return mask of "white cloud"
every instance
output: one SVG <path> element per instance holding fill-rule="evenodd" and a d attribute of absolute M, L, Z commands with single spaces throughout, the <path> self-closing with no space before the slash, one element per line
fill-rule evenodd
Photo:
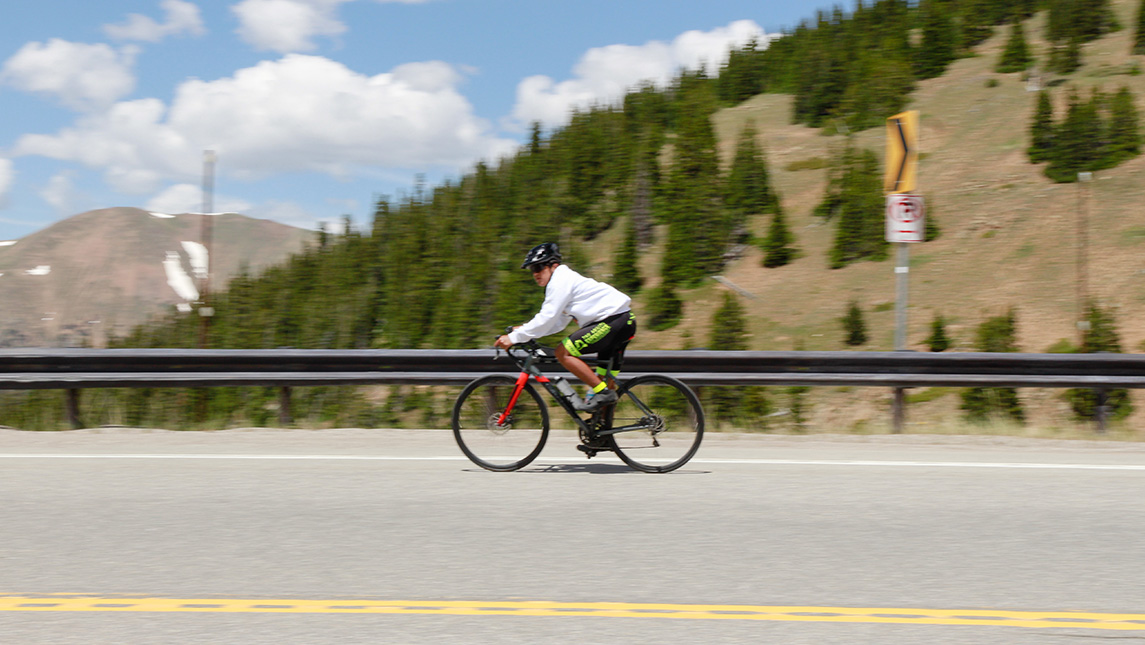
<path fill-rule="evenodd" d="M 202 191 L 201 186 L 188 183 L 174 184 L 150 199 L 143 208 L 148 211 L 169 214 L 197 213 L 201 211 L 203 206 Z M 244 200 L 223 195 L 213 195 L 213 211 L 220 213 L 246 213 L 252 205 Z"/>
<path fill-rule="evenodd" d="M 653 40 L 641 46 L 615 45 L 591 49 L 584 54 L 573 70 L 573 78 L 558 83 L 548 76 L 539 75 L 526 78 L 518 84 L 517 101 L 506 126 L 522 128 L 534 120 L 550 127 L 566 124 L 572 108 L 586 108 L 595 103 L 609 104 L 619 100 L 628 90 L 648 81 L 664 87 L 682 68 L 696 69 L 702 66 L 709 75 L 715 75 L 727 57 L 729 49 L 744 45 L 754 37 L 763 44 L 772 39 L 754 21 L 741 20 L 707 32 L 687 31 L 668 43 Z"/>
<path fill-rule="evenodd" d="M 23 91 L 52 95 L 59 99 L 66 106 L 79 110 L 91 110 L 103 108 L 133 91 L 135 79 L 132 69 L 138 49 L 131 45 L 116 50 L 105 44 L 76 43 L 52 38 L 48 43 L 30 42 L 25 45 L 0 68 L 0 81 Z"/>
<path fill-rule="evenodd" d="M 166 22 L 160 23 L 149 17 L 138 14 L 130 14 L 125 23 L 104 25 L 103 30 L 111 39 L 157 42 L 168 36 L 186 33 L 194 35 L 202 35 L 206 33 L 200 14 L 199 7 L 193 3 L 182 0 L 163 0 L 160 4 L 166 15 Z"/>
<path fill-rule="evenodd" d="M 259 50 L 269 50 L 281 53 L 313 51 L 316 47 L 313 38 L 320 36 L 330 37 L 337 36 L 346 31 L 346 26 L 335 17 L 338 6 L 349 0 L 244 0 L 231 8 L 241 23 L 236 33 L 246 42 Z"/>
<path fill-rule="evenodd" d="M 75 127 L 65 129 L 55 136 L 34 134 L 21 137 L 12 149 L 13 155 L 29 154 L 70 161 L 78 161 L 90 167 L 104 169 L 106 178 L 116 190 L 130 194 L 139 194 L 155 190 L 163 177 L 178 169 L 178 161 L 185 155 L 193 155 L 189 143 L 161 124 L 166 108 L 157 98 L 116 103 L 107 111 L 81 117 Z M 188 157 L 185 167 L 189 177 L 194 162 Z"/>
<path fill-rule="evenodd" d="M 6 201 L 8 193 L 11 187 L 13 176 L 12 161 L 5 158 L 0 158 L 0 206 L 4 205 Z"/>
<path fill-rule="evenodd" d="M 13 146 L 12 155 L 36 155 L 77 162 L 105 171 L 105 178 L 123 193 L 140 194 L 156 191 L 163 180 L 189 181 L 199 176 L 202 149 L 219 151 L 219 172 L 251 180 L 276 173 L 315 171 L 337 176 L 351 176 L 384 168 L 419 169 L 431 166 L 456 170 L 480 158 L 493 158 L 516 150 L 517 143 L 492 135 L 489 124 L 473 115 L 471 103 L 455 89 L 463 78 L 453 67 L 441 62 L 410 63 L 372 77 L 357 73 L 338 62 L 320 57 L 292 54 L 275 61 L 264 61 L 216 81 L 189 80 L 181 84 L 169 109 L 158 98 L 119 102 L 103 113 L 87 115 L 55 135 L 25 135 Z"/>
<path fill-rule="evenodd" d="M 239 20 L 240 25 L 236 32 L 241 39 L 260 51 L 274 51 L 282 54 L 313 51 L 317 48 L 314 37 L 337 37 L 347 30 L 346 25 L 337 18 L 338 6 L 355 0 L 243 0 L 232 7 L 232 11 Z M 380 3 L 422 4 L 430 0 L 375 0 Z"/>
<path fill-rule="evenodd" d="M 74 186 L 70 174 L 66 172 L 62 172 L 53 176 L 44 187 L 40 189 L 39 195 L 61 215 L 70 215 L 78 212 L 75 206 L 82 198 Z"/>

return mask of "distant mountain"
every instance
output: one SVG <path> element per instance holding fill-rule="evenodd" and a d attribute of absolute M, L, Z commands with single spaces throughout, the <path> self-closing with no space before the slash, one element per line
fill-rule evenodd
<path fill-rule="evenodd" d="M 140 209 L 122 207 L 89 211 L 67 219 L 0 249 L 0 347 L 102 345 L 108 334 L 121 334 L 152 316 L 185 302 L 168 280 L 182 288 L 184 297 L 190 295 L 185 286 L 201 284 L 194 276 L 203 234 L 202 216 L 192 214 L 158 217 Z M 211 217 L 210 273 L 211 291 L 222 291 L 228 279 L 244 265 L 254 272 L 301 250 L 314 232 L 231 213 Z"/>

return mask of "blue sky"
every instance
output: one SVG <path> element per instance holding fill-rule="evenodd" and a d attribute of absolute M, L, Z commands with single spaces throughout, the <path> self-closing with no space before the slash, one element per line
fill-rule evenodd
<path fill-rule="evenodd" d="M 514 151 L 530 122 L 541 121 L 547 130 L 563 125 L 571 107 L 615 100 L 640 80 L 665 81 L 681 66 L 718 66 L 730 45 L 792 27 L 828 2 L 714 0 L 709 2 L 590 0 L 566 3 L 507 0 L 44 0 L 7 7 L 0 33 L 0 240 L 17 239 L 79 212 L 111 206 L 132 206 L 173 213 L 200 210 L 203 149 L 217 151 L 215 207 L 308 228 L 349 215 L 358 223 L 368 223 L 376 195 L 407 192 L 420 173 L 433 185 L 467 172 L 475 162 Z"/>

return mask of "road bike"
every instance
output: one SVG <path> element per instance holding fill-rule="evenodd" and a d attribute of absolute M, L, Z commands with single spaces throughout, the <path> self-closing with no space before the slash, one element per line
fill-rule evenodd
<path fill-rule="evenodd" d="M 700 446 L 704 429 L 704 413 L 698 398 L 689 387 L 675 378 L 653 374 L 641 375 L 623 382 L 617 389 L 618 400 L 613 404 L 603 406 L 584 417 L 574 408 L 572 400 L 557 388 L 562 377 L 548 378 L 539 367 L 558 363 L 552 349 L 531 341 L 511 347 L 506 353 L 520 368 L 520 376 L 491 375 L 478 378 L 467 385 L 459 395 L 452 412 L 452 429 L 460 449 L 474 463 L 489 470 L 504 472 L 521 469 L 535 460 L 545 446 L 550 430 L 549 409 L 530 379 L 542 385 L 571 420 L 582 442 L 576 447 L 590 459 L 601 452 L 613 452 L 625 463 L 638 471 L 664 473 L 678 469 L 693 457 Z M 591 366 L 603 366 L 612 371 L 611 361 L 583 358 Z"/>

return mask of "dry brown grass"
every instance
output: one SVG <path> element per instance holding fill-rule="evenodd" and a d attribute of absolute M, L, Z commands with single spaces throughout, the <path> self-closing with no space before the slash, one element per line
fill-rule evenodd
<path fill-rule="evenodd" d="M 1061 339 L 1076 340 L 1078 186 L 1054 184 L 1025 158 L 1029 124 L 1037 96 L 1018 75 L 992 72 L 1009 30 L 1001 29 L 979 49 L 979 56 L 956 61 L 944 76 L 920 83 L 909 108 L 921 113 L 920 193 L 927 197 L 943 233 L 939 240 L 911 248 L 909 347 L 921 351 L 934 314 L 946 316 L 956 350 L 971 350 L 976 324 L 1013 306 L 1017 310 L 1020 348 L 1039 353 Z M 852 298 L 862 305 L 872 335 L 867 350 L 893 349 L 894 260 L 860 263 L 837 271 L 826 268 L 834 227 L 823 224 L 811 214 L 824 192 L 826 170 L 785 170 L 791 163 L 830 155 L 844 140 L 790 122 L 790 96 L 761 95 L 714 117 L 722 158 L 730 163 L 738 135 L 748 118 L 754 121 L 802 257 L 787 267 L 771 270 L 760 267 L 760 251 L 753 249 L 726 269 L 724 276 L 756 297 L 742 300 L 749 313 L 752 350 L 843 350 L 839 318 Z M 1135 351 L 1145 339 L 1145 236 L 1145 160 L 1143 156 L 1096 175 L 1089 192 L 1089 295 L 1115 310 L 1125 351 Z M 1125 28 L 1085 47 L 1083 68 L 1054 90 L 1060 120 L 1066 87 L 1075 86 L 1087 96 L 1093 86 L 1112 93 L 1125 84 L 1136 94 L 1139 111 L 1145 116 L 1145 76 L 1110 75 L 1135 61 L 1128 53 L 1136 2 L 1115 0 L 1113 4 Z M 887 390 L 861 387 L 841 393 L 821 387 L 812 394 L 812 427 L 823 432 L 884 431 L 889 423 Z M 693 345 L 704 346 L 722 287 L 712 282 L 681 295 L 687 300 L 684 323 L 663 333 L 642 332 L 633 345 L 637 349 L 679 349 L 689 334 Z M 1058 391 L 1022 391 L 1032 424 L 1020 433 L 1089 433 L 1072 422 Z M 956 394 L 911 407 L 912 432 L 959 426 Z M 1044 61 L 1043 13 L 1027 24 L 1027 36 L 1039 61 Z M 857 144 L 883 154 L 884 132 L 880 127 L 854 135 Z M 1140 436 L 1145 412 L 1137 412 L 1125 426 L 1128 436 Z M 643 275 L 656 276 L 659 259 L 655 253 L 644 259 Z M 609 236 L 593 250 L 603 264 L 608 256 Z M 767 221 L 757 217 L 755 233 L 763 235 Z"/>

